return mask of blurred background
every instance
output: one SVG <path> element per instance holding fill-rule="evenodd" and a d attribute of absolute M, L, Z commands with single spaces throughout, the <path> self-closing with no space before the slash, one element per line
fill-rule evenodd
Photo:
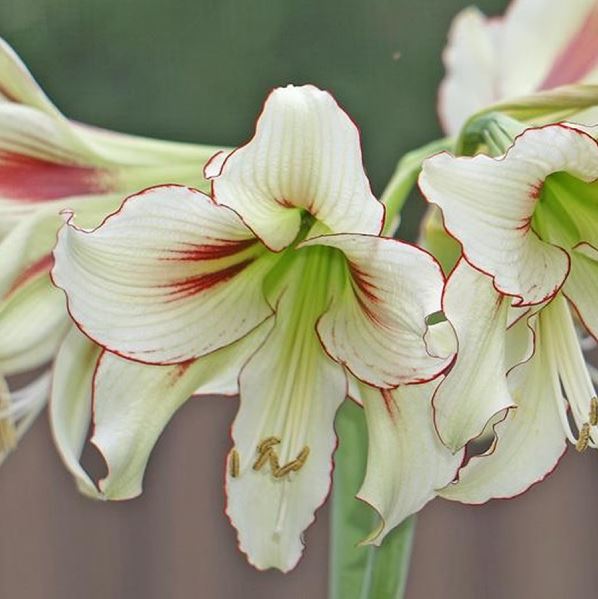
<path fill-rule="evenodd" d="M 332 91 L 362 128 L 366 168 L 379 195 L 402 153 L 440 136 L 435 110 L 437 86 L 443 73 L 440 56 L 452 16 L 470 2 L 459 0 L 1 0 L 0 32 L 18 51 L 52 99 L 71 118 L 117 130 L 172 139 L 234 146 L 248 138 L 267 90 L 280 84 L 310 82 Z M 160 441 L 149 468 L 143 497 L 127 503 L 99 504 L 80 497 L 52 447 L 46 418 L 42 417 L 0 471 L 0 596 L 21 599 L 221 599 L 326 598 L 328 508 L 321 509 L 316 523 L 308 530 L 305 557 L 293 574 L 256 573 L 236 550 L 235 534 L 223 514 L 223 463 L 229 443 L 228 428 L 238 404 L 234 399 L 212 398 L 190 401 L 176 417 Z M 550 479 L 519 498 L 473 508 L 436 500 L 420 514 L 407 597 L 411 599 L 459 598 L 560 599 L 566 597 L 595 597 L 594 517 L 598 484 L 593 456 L 568 454 Z M 405 210 L 402 235 L 413 240 L 423 205 L 415 198 Z M 490 15 L 505 9 L 504 0 L 479 0 L 477 5 Z"/>

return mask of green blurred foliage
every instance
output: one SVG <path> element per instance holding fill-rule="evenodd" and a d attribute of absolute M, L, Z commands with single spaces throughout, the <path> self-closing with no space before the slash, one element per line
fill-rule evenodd
<path fill-rule="evenodd" d="M 0 7 L 0 32 L 18 51 L 52 99 L 71 118 L 127 132 L 202 143 L 237 145 L 250 135 L 261 104 L 269 89 L 279 85 L 310 82 L 332 91 L 362 129 L 365 164 L 376 193 L 380 194 L 401 154 L 441 135 L 436 115 L 436 90 L 442 75 L 441 53 L 452 16 L 471 1 L 461 0 L 2 0 Z M 422 207 L 421 202 L 410 202 L 404 215 L 402 235 L 413 239 Z M 477 4 L 487 15 L 503 11 L 506 0 L 478 0 Z"/>

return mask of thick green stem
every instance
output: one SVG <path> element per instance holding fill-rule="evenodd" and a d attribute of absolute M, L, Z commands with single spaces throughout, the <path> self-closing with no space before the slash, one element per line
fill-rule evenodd
<path fill-rule="evenodd" d="M 404 155 L 398 164 L 396 169 L 383 194 L 381 200 L 386 205 L 386 219 L 383 233 L 388 234 L 397 229 L 399 214 L 416 182 L 421 170 L 422 163 L 426 158 L 442 151 L 452 150 L 453 140 L 449 138 L 444 138 L 430 143 Z"/>
<path fill-rule="evenodd" d="M 337 415 L 336 428 L 340 444 L 335 456 L 335 465 L 332 501 L 329 583 L 329 599 L 402 599 L 404 595 L 414 534 L 415 518 L 409 518 L 387 537 L 380 547 L 358 545 L 379 525 L 379 516 L 373 509 L 355 498 L 362 483 L 366 467 L 368 439 L 364 411 L 353 402 L 347 400 Z M 384 234 L 389 234 L 396 229 L 399 213 L 417 180 L 423 161 L 428 157 L 441 151 L 452 149 L 454 141 L 449 138 L 438 140 L 405 155 L 401 160 L 382 197 L 382 201 L 386 207 L 386 218 Z"/>
<path fill-rule="evenodd" d="M 353 402 L 346 402 L 337 415 L 336 427 L 341 443 L 335 457 L 335 468 L 332 502 L 329 586 L 329 599 L 402 599 L 405 592 L 415 526 L 415 517 L 409 518 L 388 535 L 380 547 L 357 545 L 379 524 L 379 516 L 368 506 L 355 498 L 363 479 L 367 455 L 367 435 L 364 411 Z"/>

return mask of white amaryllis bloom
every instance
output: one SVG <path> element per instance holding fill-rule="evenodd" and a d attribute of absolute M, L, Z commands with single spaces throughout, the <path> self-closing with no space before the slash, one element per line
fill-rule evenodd
<path fill-rule="evenodd" d="M 52 286 L 49 276 L 52 261 L 51 252 L 63 220 L 59 213 L 66 206 L 76 208 L 82 222 L 91 227 L 116 208 L 128 193 L 158 182 L 172 182 L 202 186 L 202 167 L 214 152 L 214 148 L 158 141 L 118 134 L 72 122 L 65 118 L 45 95 L 13 50 L 0 38 L 0 378 L 17 374 L 46 365 L 56 354 L 70 326 L 62 294 Z M 38 382 L 10 394 L 4 388 L 0 416 L 0 425 L 7 433 L 0 436 L 0 457 L 15 444 L 27 427 L 18 423 L 28 423 L 43 406 L 49 387 L 49 378 L 45 374 Z"/>
<path fill-rule="evenodd" d="M 480 434 L 488 423 L 495 425 L 496 441 L 486 455 L 472 459 L 460 472 L 459 483 L 448 487 L 442 495 L 475 504 L 493 497 L 508 497 L 522 492 L 554 468 L 569 439 L 581 452 L 598 441 L 598 401 L 578 339 L 574 314 L 592 337 L 598 337 L 598 143 L 585 129 L 562 124 L 524 131 L 505 155 L 496 159 L 481 155 L 470 158 L 441 154 L 425 161 L 419 185 L 427 199 L 441 208 L 446 228 L 462 245 L 463 257 L 448 280 L 443 299 L 443 310 L 457 332 L 459 351 L 455 364 L 434 396 L 435 420 L 440 435 L 447 446 L 455 451 Z"/>
<path fill-rule="evenodd" d="M 333 420 L 353 375 L 369 386 L 368 415 L 375 438 L 377 420 L 404 419 L 406 430 L 411 412 L 398 415 L 389 398 L 397 386 L 432 380 L 451 362 L 425 318 L 439 310 L 443 276 L 432 256 L 407 243 L 380 237 L 385 209 L 373 196 L 363 168 L 358 130 L 330 94 L 312 86 L 276 88 L 268 97 L 251 141 L 233 152 L 217 154 L 205 170 L 212 181 L 212 196 L 184 186 L 158 186 L 128 198 L 119 210 L 94 230 L 83 230 L 71 222 L 61 230 L 55 251 L 54 282 L 66 291 L 70 313 L 85 334 L 105 348 L 95 371 L 84 376 L 94 379 L 94 442 L 106 459 L 110 474 L 98 484 L 105 498 L 130 498 L 140 493 L 144 469 L 154 443 L 174 412 L 193 392 L 240 393 L 240 409 L 232 428 L 233 447 L 228 456 L 226 472 L 227 513 L 238 532 L 239 545 L 257 568 L 275 567 L 288 572 L 297 562 L 303 550 L 302 535 L 328 494 L 335 444 Z M 77 463 L 85 428 L 59 416 L 76 410 L 89 417 L 88 398 L 82 390 L 78 404 L 75 392 L 54 396 L 55 433 L 64 455 L 83 486 L 90 482 Z M 405 516 L 431 496 L 429 485 L 441 486 L 453 478 L 458 464 L 440 443 L 429 442 L 424 432 L 419 447 L 451 465 L 442 480 L 425 476 L 402 507 Z M 396 447 L 374 446 L 372 460 L 385 460 L 395 453 L 407 477 L 413 473 L 412 451 L 405 452 Z M 415 417 L 432 429 L 430 404 L 421 401 Z M 56 386 L 70 390 L 85 387 L 63 375 Z M 61 398 L 85 407 L 61 406 Z M 73 346 L 86 342 L 73 336 Z M 68 350 L 74 360 L 78 351 Z"/>
<path fill-rule="evenodd" d="M 469 116 L 501 100 L 574 83 L 598 83 L 598 2 L 594 0 L 570 0 L 565 2 L 540 0 L 513 0 L 503 18 L 489 18 L 473 7 L 465 9 L 455 17 L 450 31 L 448 44 L 443 57 L 446 69 L 446 75 L 440 87 L 438 111 L 444 130 L 451 135 L 457 134 Z M 589 114 L 579 116 L 586 122 L 592 122 Z"/>

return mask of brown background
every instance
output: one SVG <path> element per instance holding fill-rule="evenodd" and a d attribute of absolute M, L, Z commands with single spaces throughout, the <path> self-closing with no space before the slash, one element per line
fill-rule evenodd
<path fill-rule="evenodd" d="M 436 88 L 442 74 L 440 54 L 451 17 L 470 0 L 114 0 L 0 0 L 0 32 L 17 48 L 58 105 L 74 119 L 136 133 L 216 144 L 237 145 L 248 136 L 263 98 L 271 86 L 309 81 L 332 90 L 362 127 L 365 162 L 376 192 L 380 193 L 400 154 L 440 135 L 435 115 Z M 290 575 L 256 573 L 236 550 L 235 535 L 223 514 L 222 464 L 237 400 L 217 398 L 191 401 L 179 412 L 159 444 L 150 465 L 144 497 L 125 504 L 97 504 L 79 496 L 53 450 L 45 417 L 41 417 L 13 456 L 0 469 L 0 599 L 226 599 L 325 598 L 327 577 L 327 507 L 307 534 L 308 547 L 302 564 Z M 436 501 L 420 514 L 408 599 L 555 599 L 597 596 L 595 537 L 598 477 L 594 455 L 577 456 L 570 451 L 555 474 L 521 498 L 473 508 Z M 414 237 L 422 204 L 412 200 L 403 219 L 402 236 Z M 504 10 L 505 0 L 481 0 L 477 3 L 490 14 Z"/>
<path fill-rule="evenodd" d="M 79 496 L 51 447 L 47 423 L 42 417 L 24 443 L 0 470 L 0 597 L 18 599 L 270 599 L 326 598 L 327 508 L 322 509 L 316 523 L 308 530 L 306 555 L 296 570 L 287 576 L 272 572 L 258 573 L 247 565 L 236 549 L 234 533 L 223 514 L 222 466 L 228 441 L 226 432 L 238 402 L 229 398 L 207 398 L 189 402 L 178 414 L 159 443 L 147 475 L 145 495 L 134 501 L 118 504 L 96 503 Z M 553 476 L 520 498 L 479 507 L 467 507 L 438 500 L 426 507 L 419 517 L 414 556 L 407 594 L 408 599 L 554 599 L 596 597 L 596 504 L 598 481 L 594 454 L 580 456 L 571 450 Z"/>

